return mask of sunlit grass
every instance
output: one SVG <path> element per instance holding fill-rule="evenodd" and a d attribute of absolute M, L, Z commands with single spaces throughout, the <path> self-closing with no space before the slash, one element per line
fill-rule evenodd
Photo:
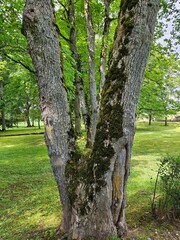
<path fill-rule="evenodd" d="M 22 136 L 4 137 L 0 138 L 0 215 L 1 220 L 0 225 L 0 239 L 10 239 L 15 240 L 32 239 L 36 239 L 36 233 L 38 232 L 39 239 L 43 238 L 44 234 L 49 235 L 47 236 L 54 234 L 55 229 L 59 224 L 61 217 L 61 208 L 59 202 L 59 197 L 50 166 L 46 148 L 43 139 L 43 135 L 35 135 L 31 136 Z"/>
<path fill-rule="evenodd" d="M 163 226 L 157 224 L 152 217 L 151 210 L 151 204 L 153 193 L 155 181 L 159 164 L 159 159 L 167 154 L 178 155 L 180 154 L 180 123 L 169 123 L 169 126 L 163 126 L 163 123 L 155 123 L 151 126 L 148 126 L 147 123 L 137 123 L 137 129 L 134 142 L 132 158 L 131 163 L 131 172 L 128 183 L 127 192 L 128 199 L 127 216 L 127 220 L 129 228 L 141 228 L 141 232 L 147 231 L 147 234 L 154 233 L 154 229 L 158 227 L 160 232 Z M 139 239 L 141 239 L 141 235 L 138 235 Z M 142 239 L 147 239 L 148 234 L 147 236 Z"/>
<path fill-rule="evenodd" d="M 37 124 L 33 127 L 26 127 L 26 123 L 22 122 L 23 123 L 20 123 L 18 127 L 8 128 L 7 127 L 7 131 L 0 131 L 0 137 L 6 135 L 22 134 L 37 133 L 43 132 L 44 131 L 44 127 L 42 123 L 40 129 L 38 128 Z"/>

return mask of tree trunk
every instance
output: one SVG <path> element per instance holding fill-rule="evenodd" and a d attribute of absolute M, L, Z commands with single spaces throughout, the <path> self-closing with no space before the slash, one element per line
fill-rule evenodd
<path fill-rule="evenodd" d="M 78 173 L 70 182 L 71 190 L 73 189 L 71 196 L 71 200 L 73 208 L 72 225 L 72 239 L 85 239 L 89 236 L 93 239 L 105 239 L 111 236 L 117 235 L 122 236 L 127 229 L 125 216 L 126 198 L 125 194 L 129 170 L 132 146 L 135 130 L 135 115 L 141 83 L 151 45 L 159 1 L 150 1 L 144 0 L 142 1 L 121 1 L 121 10 L 118 27 L 116 31 L 113 48 L 110 55 L 109 64 L 109 69 L 103 89 L 102 96 L 99 121 L 92 153 L 90 158 L 86 161 L 82 158 L 79 164 L 77 163 L 74 167 Z M 73 176 L 74 170 L 68 174 Z"/>
<path fill-rule="evenodd" d="M 69 234 L 69 239 L 106 239 L 111 236 L 117 235 L 121 236 L 127 230 L 125 216 L 126 198 L 125 193 L 129 170 L 131 152 L 135 130 L 135 114 L 141 82 L 147 59 L 151 43 L 159 1 L 146 0 L 138 1 L 121 1 L 121 10 L 118 27 L 116 33 L 113 48 L 111 52 L 109 63 L 109 69 L 103 90 L 101 104 L 100 117 L 92 153 L 88 160 L 86 157 L 73 154 L 74 148 L 74 137 L 71 128 L 71 124 L 68 109 L 67 94 L 64 87 L 60 59 L 60 52 L 58 36 L 54 18 L 52 5 L 50 0 L 27 0 L 24 12 L 23 21 L 23 31 L 28 40 L 30 53 L 32 57 L 35 67 L 41 105 L 41 110 L 44 121 L 46 132 L 46 143 L 48 147 L 51 163 L 60 194 L 64 213 L 62 225 L 63 230 Z"/>
<path fill-rule="evenodd" d="M 168 126 L 167 117 L 165 117 L 165 126 Z"/>
<path fill-rule="evenodd" d="M 108 48 L 108 37 L 110 26 L 110 19 L 109 14 L 110 0 L 104 0 L 104 8 L 105 12 L 104 23 L 104 27 L 102 39 L 101 55 L 100 58 L 100 98 L 101 96 L 101 92 L 105 81 L 106 69 L 107 50 Z"/>
<path fill-rule="evenodd" d="M 2 120 L 2 131 L 5 131 L 6 130 L 6 126 L 5 113 L 4 108 L 1 112 Z"/>
<path fill-rule="evenodd" d="M 4 85 L 3 87 L 3 82 L 1 79 L 0 84 L 0 100 L 2 101 L 1 106 L 1 111 L 2 125 L 2 131 L 5 131 L 6 129 L 5 113 L 4 107 L 3 94 L 3 89 Z"/>
<path fill-rule="evenodd" d="M 62 227 L 64 231 L 69 231 L 71 224 L 71 206 L 67 191 L 67 181 L 65 177 L 65 167 L 67 162 L 70 158 L 71 154 L 74 149 L 74 134 L 73 134 L 71 122 L 69 114 L 69 110 L 66 90 L 65 90 L 61 64 L 60 59 L 60 55 L 59 36 L 57 26 L 56 27 L 52 1 L 50 0 L 27 0 L 25 6 L 23 16 L 23 27 L 22 31 L 28 41 L 28 48 L 34 64 L 39 93 L 41 113 L 45 128 L 45 141 L 48 148 L 48 152 L 53 172 L 57 183 L 62 205 L 63 211 Z"/>
<path fill-rule="evenodd" d="M 31 125 L 29 113 L 31 105 L 32 104 L 29 104 L 28 100 L 26 103 L 25 116 L 26 121 L 27 125 L 27 127 L 31 127 Z"/>
<path fill-rule="evenodd" d="M 33 116 L 32 119 L 32 125 L 30 126 L 34 127 L 35 125 L 35 121 Z"/>
<path fill-rule="evenodd" d="M 79 105 L 81 109 L 82 115 L 86 130 L 87 134 L 87 142 L 91 143 L 90 142 L 91 140 L 90 132 L 90 128 L 88 119 L 89 119 L 86 103 L 85 98 L 83 82 L 82 77 L 81 79 L 80 75 L 82 72 L 81 65 L 81 61 L 78 52 L 76 44 L 76 28 L 75 15 L 74 4 L 74 0 L 69 0 L 69 12 L 68 10 L 69 16 L 68 14 L 70 25 L 70 47 L 72 54 L 72 56 L 75 61 L 75 67 L 74 65 L 75 71 L 75 79 L 76 93 L 76 97 L 78 98 L 76 101 L 79 99 Z"/>
<path fill-rule="evenodd" d="M 153 115 L 149 114 L 149 123 L 148 121 L 149 127 L 152 123 L 152 116 Z"/>
<path fill-rule="evenodd" d="M 41 126 L 41 120 L 39 116 L 38 118 L 38 127 L 40 130 Z"/>
<path fill-rule="evenodd" d="M 91 133 L 91 141 L 93 145 L 94 141 L 94 140 L 96 132 L 96 127 L 98 119 L 98 111 L 97 94 L 96 90 L 95 71 L 95 34 L 93 28 L 92 18 L 90 4 L 91 0 L 84 0 L 84 4 L 86 23 L 87 28 L 88 44 L 88 55 L 89 75 L 89 86 L 90 90 L 91 108 L 91 115 L 90 119 Z"/>
<path fill-rule="evenodd" d="M 78 91 L 76 91 L 74 103 L 74 107 L 75 119 L 75 132 L 77 136 L 80 136 L 81 134 L 81 120 L 80 107 L 80 103 L 79 96 L 77 92 Z"/>

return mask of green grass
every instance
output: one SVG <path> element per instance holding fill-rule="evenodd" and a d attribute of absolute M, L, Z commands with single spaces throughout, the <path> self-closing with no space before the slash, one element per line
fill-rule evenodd
<path fill-rule="evenodd" d="M 60 222 L 62 211 L 60 206 L 58 193 L 50 166 L 46 148 L 43 139 L 43 135 L 29 135 L 25 136 L 0 137 L 0 239 L 5 240 L 46 239 L 51 239 Z M 131 235 L 126 238 L 131 239 L 144 240 L 148 237 L 154 237 L 155 232 L 158 232 L 159 236 L 164 233 L 165 229 L 169 231 L 174 229 L 171 224 L 165 223 L 160 225 L 151 217 L 151 202 L 156 174 L 158 167 L 158 159 L 166 154 L 179 155 L 180 147 L 180 124 L 172 123 L 166 127 L 161 123 L 153 123 L 152 127 L 144 123 L 138 123 L 133 150 L 131 165 L 131 173 L 129 179 L 127 192 L 128 194 L 127 220 Z M 6 134 L 28 133 L 40 130 L 36 128 L 30 128 L 20 127 L 0 134 Z M 156 237 L 156 239 L 165 239 L 165 238 Z"/>
<path fill-rule="evenodd" d="M 1 137 L 0 140 L 0 213 L 0 239 L 20 240 L 27 239 L 43 239 L 43 235 L 51 236 L 60 221 L 61 215 L 61 211 L 57 189 L 54 181 L 50 166 L 46 148 L 44 144 L 43 135 L 35 135 L 31 136 L 25 136 Z"/>
<path fill-rule="evenodd" d="M 10 128 L 6 130 L 8 131 L 1 131 L 0 133 L 0 137 L 3 136 L 10 135 L 25 134 L 36 133 L 40 133 L 44 131 L 44 127 L 43 126 L 39 129 L 38 127 L 32 127 L 28 128 L 25 126 L 20 126 L 17 128 Z"/>
<path fill-rule="evenodd" d="M 147 123 L 137 123 L 137 129 L 134 141 L 134 143 L 131 164 L 131 171 L 128 183 L 127 192 L 128 199 L 127 210 L 127 222 L 130 229 L 139 229 L 136 234 L 137 240 L 142 239 L 146 240 L 151 235 L 153 238 L 156 231 L 161 237 L 161 232 L 164 232 L 164 229 L 171 229 L 172 231 L 173 226 L 166 222 L 164 224 L 160 224 L 152 218 L 151 209 L 151 204 L 155 181 L 158 168 L 159 164 L 159 159 L 167 154 L 178 155 L 180 154 L 180 123 L 169 123 L 169 126 L 164 126 L 163 123 L 155 123 L 154 122 L 152 126 L 148 126 Z M 166 239 L 165 237 L 159 238 L 156 235 L 156 239 Z"/>

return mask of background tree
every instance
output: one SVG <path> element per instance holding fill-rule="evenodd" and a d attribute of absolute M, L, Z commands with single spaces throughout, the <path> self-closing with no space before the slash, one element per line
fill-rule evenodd
<path fill-rule="evenodd" d="M 13 125 L 18 123 L 18 121 L 22 121 L 26 120 L 28 128 L 31 126 L 30 117 L 31 113 L 31 109 L 33 106 L 33 110 L 37 110 L 38 102 L 38 97 L 37 87 L 35 82 L 34 75 L 32 74 L 26 69 L 21 65 L 14 64 L 10 61 L 5 61 L 4 67 L 1 73 L 1 81 L 3 84 L 3 97 L 2 97 L 0 109 L 3 111 L 4 117 L 6 120 L 6 125 L 11 128 Z M 40 114 L 36 117 L 39 118 Z"/>
<path fill-rule="evenodd" d="M 172 54 L 168 55 L 169 54 L 161 52 L 161 46 L 155 46 L 159 48 L 159 53 L 155 48 L 151 50 L 151 53 L 148 64 L 146 69 L 145 76 L 141 91 L 140 98 L 138 106 L 138 110 L 139 114 L 143 114 L 149 117 L 149 125 L 151 125 L 152 118 L 157 117 L 163 117 L 167 120 L 168 115 L 176 114 L 179 110 L 179 102 L 178 98 L 179 90 L 179 61 L 176 55 Z M 166 126 L 168 121 L 165 121 Z"/>
<path fill-rule="evenodd" d="M 6 129 L 5 117 L 4 104 L 4 84 L 3 77 L 2 73 L 4 68 L 5 68 L 5 63 L 4 61 L 0 61 L 0 103 L 1 115 L 1 119 L 2 131 L 5 131 Z"/>

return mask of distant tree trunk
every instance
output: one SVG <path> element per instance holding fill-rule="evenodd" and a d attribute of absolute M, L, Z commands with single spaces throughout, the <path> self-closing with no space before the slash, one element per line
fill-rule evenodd
<path fill-rule="evenodd" d="M 97 93 L 96 89 L 95 72 L 95 35 L 93 27 L 91 11 L 90 3 L 91 5 L 91 0 L 84 0 L 84 4 L 86 23 L 87 28 L 88 44 L 88 55 L 89 75 L 89 83 L 90 89 L 91 109 L 91 115 L 90 119 L 91 131 L 91 141 L 93 145 L 94 141 L 94 140 L 96 132 L 96 127 L 98 119 L 98 110 Z"/>
<path fill-rule="evenodd" d="M 166 120 L 168 120 L 166 116 L 165 119 L 165 126 L 168 126 L 168 121 Z"/>
<path fill-rule="evenodd" d="M 5 131 L 6 129 L 6 125 L 5 114 L 4 107 L 1 112 L 2 122 L 2 131 Z"/>
<path fill-rule="evenodd" d="M 38 118 L 38 127 L 40 130 L 41 126 L 41 120 L 39 116 Z"/>
<path fill-rule="evenodd" d="M 107 50 L 108 48 L 108 37 L 110 26 L 110 19 L 109 14 L 110 0 L 104 0 L 104 7 L 105 13 L 104 22 L 104 26 L 102 40 L 101 54 L 100 59 L 100 96 L 105 81 L 106 69 Z"/>
<path fill-rule="evenodd" d="M 149 123 L 148 121 L 149 127 L 152 123 L 152 116 L 153 115 L 149 114 Z"/>
<path fill-rule="evenodd" d="M 25 114 L 25 118 L 27 123 L 27 127 L 31 127 L 30 116 L 29 116 L 31 104 L 30 105 L 28 101 L 26 101 L 26 105 Z"/>
<path fill-rule="evenodd" d="M 1 110 L 2 124 L 2 131 L 5 131 L 6 129 L 5 113 L 4 107 L 3 96 L 3 91 L 4 85 L 3 87 L 3 82 L 1 79 L 0 84 L 0 100 L 2 101 L 1 106 Z"/>
<path fill-rule="evenodd" d="M 34 117 L 32 117 L 32 127 L 36 126 L 35 125 L 34 123 L 35 123 Z"/>
<path fill-rule="evenodd" d="M 89 118 L 86 104 L 84 90 L 83 81 L 80 75 L 82 72 L 81 65 L 81 61 L 78 52 L 76 44 L 76 28 L 75 15 L 74 4 L 74 0 L 69 0 L 69 12 L 68 10 L 69 16 L 68 14 L 70 25 L 70 42 L 69 40 L 70 47 L 72 54 L 73 59 L 74 57 L 75 63 L 75 67 L 74 65 L 75 71 L 75 79 L 76 93 L 76 97 L 77 99 L 75 101 L 76 103 L 79 102 L 79 108 L 81 108 L 82 115 L 85 126 L 86 129 L 88 142 L 92 141 L 91 140 L 90 132 L 90 128 L 89 124 L 88 119 Z M 75 112 L 75 118 L 79 118 L 79 110 L 77 113 L 77 116 Z M 79 121 L 75 124 L 79 125 Z"/>
<path fill-rule="evenodd" d="M 142 78 L 151 44 L 159 1 L 141 0 L 143 1 L 121 1 L 121 9 L 118 27 L 115 36 L 114 44 L 111 53 L 109 63 L 109 69 L 103 91 L 102 96 L 99 122 L 92 152 L 89 158 L 74 153 L 74 136 L 71 127 L 71 123 L 68 109 L 67 94 L 64 87 L 60 59 L 60 51 L 58 33 L 56 28 L 52 5 L 50 0 L 27 0 L 23 17 L 23 31 L 28 40 L 30 53 L 32 57 L 35 67 L 41 103 L 41 110 L 44 121 L 46 132 L 46 142 L 53 170 L 58 186 L 61 198 L 63 209 L 62 229 L 69 234 L 69 239 L 93 239 L 104 240 L 110 237 L 118 235 L 121 236 L 127 230 L 125 217 L 126 197 L 125 192 L 129 173 L 129 169 L 132 145 L 135 131 L 135 114 Z"/>

